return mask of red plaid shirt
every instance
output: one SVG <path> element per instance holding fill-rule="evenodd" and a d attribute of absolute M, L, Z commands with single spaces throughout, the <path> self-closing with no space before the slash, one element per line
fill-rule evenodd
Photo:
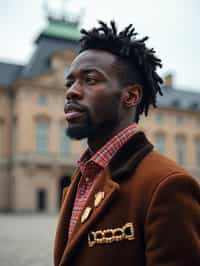
<path fill-rule="evenodd" d="M 71 234 L 82 211 L 90 194 L 93 189 L 96 180 L 101 171 L 107 166 L 112 158 L 116 153 L 123 145 L 125 143 L 137 132 L 137 128 L 136 124 L 132 124 L 126 128 L 121 131 L 111 139 L 98 151 L 93 155 L 91 154 L 91 150 L 88 148 L 83 154 L 78 162 L 82 175 L 79 182 L 77 190 L 73 208 L 70 221 L 69 228 L 68 238 L 70 238 Z"/>

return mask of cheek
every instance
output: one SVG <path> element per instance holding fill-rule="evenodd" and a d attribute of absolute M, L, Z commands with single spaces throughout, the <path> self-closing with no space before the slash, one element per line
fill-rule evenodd
<path fill-rule="evenodd" d="M 103 92 L 105 93 L 100 93 L 100 94 L 93 98 L 93 113 L 95 117 L 98 120 L 110 120 L 118 115 L 118 111 L 120 103 L 120 95 L 117 93 L 107 93 Z"/>

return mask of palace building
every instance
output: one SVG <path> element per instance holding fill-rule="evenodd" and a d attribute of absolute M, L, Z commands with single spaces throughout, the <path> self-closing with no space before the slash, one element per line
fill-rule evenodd
<path fill-rule="evenodd" d="M 64 73 L 77 53 L 79 34 L 79 22 L 64 19 L 60 20 L 50 17 L 47 28 L 39 35 L 36 41 L 36 49 L 27 65 L 17 65 L 0 62 L 0 210 L 18 212 L 42 212 L 54 213 L 59 210 L 63 187 L 68 185 L 80 154 L 87 146 L 85 141 L 72 141 L 64 135 L 66 123 L 63 112 L 65 91 L 64 82 Z M 181 165 L 190 171 L 200 180 L 200 93 L 178 90 L 173 87 L 172 77 L 168 75 L 163 89 L 164 97 L 158 97 L 158 109 L 150 109 L 150 116 L 141 118 L 139 125 L 153 143 L 158 151 L 175 160 Z"/>

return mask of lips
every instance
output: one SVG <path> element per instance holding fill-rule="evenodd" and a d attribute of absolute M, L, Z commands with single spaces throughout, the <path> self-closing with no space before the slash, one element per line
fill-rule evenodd
<path fill-rule="evenodd" d="M 83 115 L 84 113 L 83 107 L 82 109 L 79 105 L 71 103 L 72 104 L 66 104 L 64 108 L 65 116 L 66 120 L 69 122 L 73 121 L 73 120 L 77 119 Z"/>
<path fill-rule="evenodd" d="M 69 112 L 67 112 L 65 116 L 65 117 L 67 121 L 70 121 L 74 119 L 78 118 L 83 115 L 83 112 L 71 111 Z"/>

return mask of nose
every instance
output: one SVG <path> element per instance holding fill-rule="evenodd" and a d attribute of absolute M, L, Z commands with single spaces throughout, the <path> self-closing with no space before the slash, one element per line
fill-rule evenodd
<path fill-rule="evenodd" d="M 78 80 L 74 82 L 70 87 L 71 88 L 68 88 L 66 92 L 66 97 L 64 97 L 68 100 L 81 100 L 83 96 L 83 92 L 81 84 L 78 81 Z"/>

